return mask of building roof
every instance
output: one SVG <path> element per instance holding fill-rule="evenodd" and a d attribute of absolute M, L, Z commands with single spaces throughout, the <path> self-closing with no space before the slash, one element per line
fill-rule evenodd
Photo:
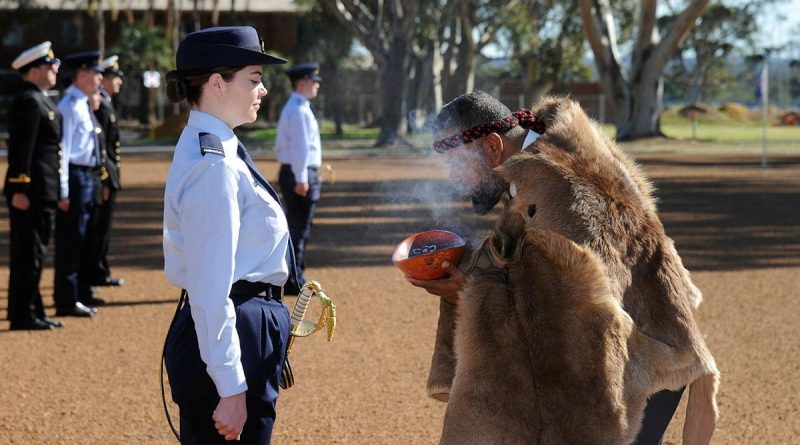
<path fill-rule="evenodd" d="M 298 10 L 297 0 L 218 0 L 218 11 L 230 11 L 232 1 L 235 6 L 235 11 L 240 12 L 246 11 L 255 12 L 293 12 Z M 85 5 L 81 3 L 62 0 L 37 0 L 34 5 L 53 10 L 68 10 L 85 9 Z M 148 0 L 120 0 L 115 2 L 119 10 L 131 9 L 136 10 L 148 10 Z M 213 0 L 198 0 L 198 6 L 201 11 L 212 11 Z M 167 0 L 153 0 L 153 10 L 166 10 Z M 193 11 L 193 1 L 177 1 L 184 11 Z M 16 9 L 15 2 L 0 2 L 0 9 Z M 110 9 L 107 3 L 105 8 Z"/>

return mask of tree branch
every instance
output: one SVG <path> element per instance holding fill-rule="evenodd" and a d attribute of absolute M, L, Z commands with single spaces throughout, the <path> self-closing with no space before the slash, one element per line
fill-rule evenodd
<path fill-rule="evenodd" d="M 692 0 L 685 10 L 674 20 L 667 34 L 656 47 L 652 57 L 647 63 L 648 65 L 647 69 L 661 71 L 679 46 L 683 43 L 695 22 L 705 11 L 709 4 L 709 0 Z"/>
<path fill-rule="evenodd" d="M 637 73 L 641 68 L 642 63 L 645 63 L 648 54 L 658 42 L 658 32 L 656 26 L 657 21 L 656 16 L 656 12 L 658 0 L 643 0 L 640 9 L 638 31 L 634 47 L 631 73 Z"/>
<path fill-rule="evenodd" d="M 476 51 L 479 52 L 488 44 L 492 42 L 496 34 L 501 28 L 501 14 L 494 14 L 486 21 L 486 25 L 480 36 L 476 46 Z M 511 0 L 501 7 L 509 9 L 515 8 L 520 3 L 519 0 Z"/>
<path fill-rule="evenodd" d="M 579 0 L 580 10 L 586 36 L 593 51 L 597 66 L 599 71 L 616 70 L 617 75 L 622 76 L 619 66 L 619 60 L 614 20 L 608 0 Z"/>
<path fill-rule="evenodd" d="M 373 33 L 370 29 L 380 29 L 380 23 L 373 18 L 368 17 L 369 11 L 365 10 L 365 6 L 352 1 L 340 0 L 321 0 L 322 5 L 341 23 L 354 34 L 365 47 L 369 50 L 379 65 L 385 64 L 388 57 L 388 51 L 385 39 L 381 33 Z M 359 12 L 359 17 L 354 16 L 353 11 Z"/>

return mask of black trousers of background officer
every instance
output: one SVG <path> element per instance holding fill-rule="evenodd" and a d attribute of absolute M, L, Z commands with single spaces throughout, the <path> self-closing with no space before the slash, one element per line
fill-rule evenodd
<path fill-rule="evenodd" d="M 10 242 L 10 266 L 8 308 L 8 318 L 12 323 L 23 323 L 44 318 L 45 314 L 39 287 L 41 275 L 53 226 L 56 203 L 43 201 L 31 198 L 29 210 L 23 211 L 15 208 L 11 205 L 9 196 Z"/>
<path fill-rule="evenodd" d="M 294 192 L 296 184 L 290 165 L 282 164 L 279 173 L 279 183 L 283 199 L 283 204 L 287 218 L 291 239 L 293 243 L 298 273 L 298 282 L 302 285 L 305 281 L 304 273 L 305 267 L 304 252 L 311 233 L 312 221 L 321 190 L 321 185 L 317 167 L 308 167 L 308 176 L 309 190 L 305 197 L 298 195 Z M 298 294 L 300 289 L 292 289 L 286 288 L 286 294 Z"/>
<path fill-rule="evenodd" d="M 89 276 L 90 263 L 89 248 L 89 233 L 93 219 L 92 215 L 98 202 L 99 194 L 99 178 L 97 170 L 93 167 L 69 165 L 69 194 L 70 204 L 68 212 L 58 211 L 56 216 L 55 289 L 54 297 L 57 308 L 70 309 L 79 301 L 91 299 L 91 276 Z"/>
<path fill-rule="evenodd" d="M 110 188 L 108 201 L 103 202 L 96 209 L 93 220 L 92 229 L 90 235 L 91 252 L 90 277 L 90 282 L 94 284 L 101 283 L 111 276 L 107 258 L 110 243 L 112 219 L 116 208 L 117 192 L 114 188 Z"/>

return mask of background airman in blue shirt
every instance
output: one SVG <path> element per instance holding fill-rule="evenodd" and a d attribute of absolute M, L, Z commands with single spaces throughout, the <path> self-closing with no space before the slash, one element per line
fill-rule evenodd
<path fill-rule="evenodd" d="M 277 157 L 280 163 L 279 182 L 289 224 L 289 228 L 294 245 L 300 283 L 304 283 L 305 257 L 306 246 L 310 235 L 315 208 L 320 197 L 321 185 L 318 171 L 321 164 L 321 143 L 318 123 L 309 101 L 317 96 L 321 79 L 319 75 L 319 67 L 318 63 L 305 63 L 291 67 L 286 73 L 292 83 L 293 92 L 282 110 L 277 127 L 276 147 Z M 287 293 L 296 294 L 300 289 L 287 289 Z"/>

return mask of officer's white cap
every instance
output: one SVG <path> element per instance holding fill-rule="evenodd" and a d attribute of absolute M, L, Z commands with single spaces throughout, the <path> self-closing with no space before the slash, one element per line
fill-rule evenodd
<path fill-rule="evenodd" d="M 37 61 L 39 59 L 45 58 L 44 63 L 58 63 L 58 59 L 55 58 L 51 48 L 52 45 L 50 41 L 46 41 L 24 51 L 13 61 L 11 65 L 13 69 L 18 70 L 33 62 Z"/>
<path fill-rule="evenodd" d="M 118 61 L 119 57 L 118 55 L 113 55 L 103 60 L 99 63 L 99 67 L 101 71 L 111 68 L 118 69 L 119 67 Z"/>

